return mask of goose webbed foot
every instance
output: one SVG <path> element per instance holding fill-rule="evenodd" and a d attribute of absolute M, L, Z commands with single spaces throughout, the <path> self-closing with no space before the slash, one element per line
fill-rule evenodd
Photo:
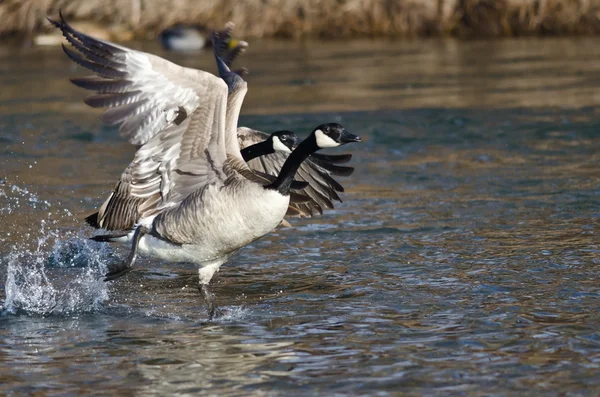
<path fill-rule="evenodd" d="M 214 304 L 212 308 L 209 312 L 209 318 L 212 322 L 212 320 L 221 318 L 225 315 L 223 311 L 216 306 Z"/>
<path fill-rule="evenodd" d="M 136 260 L 138 247 L 141 237 L 149 231 L 146 227 L 142 226 L 138 226 L 135 231 L 132 240 L 132 246 L 131 251 L 126 261 L 122 263 L 110 265 L 108 269 L 109 271 L 105 276 L 104 282 L 114 280 L 123 276 L 130 272 L 132 270 Z"/>
<path fill-rule="evenodd" d="M 124 263 L 110 265 L 108 268 L 109 272 L 105 274 L 104 282 L 114 280 L 123 276 L 128 273 L 132 270 L 133 266 L 126 262 L 122 262 Z"/>
<path fill-rule="evenodd" d="M 214 293 L 210 292 L 209 288 L 207 284 L 199 284 L 199 289 L 205 301 L 206 301 L 209 318 L 209 320 L 213 320 L 221 317 L 225 314 L 215 305 L 215 298 Z"/>

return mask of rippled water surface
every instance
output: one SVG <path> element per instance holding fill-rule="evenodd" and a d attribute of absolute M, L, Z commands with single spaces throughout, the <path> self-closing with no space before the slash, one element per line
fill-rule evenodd
<path fill-rule="evenodd" d="M 453 41 L 314 43 L 254 43 L 243 60 L 252 73 L 242 124 L 267 130 L 290 129 L 304 135 L 321 122 L 336 121 L 362 136 L 364 141 L 335 151 L 353 153 L 354 175 L 338 179 L 346 188 L 343 204 L 315 219 L 289 219 L 294 227 L 280 229 L 238 252 L 212 281 L 219 304 L 227 311 L 225 318 L 210 323 L 196 288 L 196 267 L 143 258 L 134 273 L 108 285 L 100 281 L 107 265 L 127 255 L 126 248 L 104 246 L 86 239 L 94 233 L 81 222 L 105 197 L 134 153 L 113 127 L 101 126 L 96 113 L 80 102 L 86 93 L 68 84 L 68 78 L 84 73 L 71 65 L 58 48 L 36 49 L 0 48 L 0 286 L 0 394 L 7 395 L 319 395 L 547 395 L 576 396 L 600 394 L 600 114 L 595 106 L 600 98 L 600 50 L 595 39 L 556 39 L 462 43 Z M 145 47 L 186 65 L 214 69 L 209 56 L 172 56 L 149 44 Z"/>

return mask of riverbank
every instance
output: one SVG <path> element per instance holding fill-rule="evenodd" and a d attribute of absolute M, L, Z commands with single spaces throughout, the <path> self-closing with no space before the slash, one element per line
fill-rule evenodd
<path fill-rule="evenodd" d="M 243 38 L 274 37 L 297 39 L 308 37 L 332 38 L 367 37 L 412 37 L 451 36 L 463 38 L 482 37 L 505 37 L 543 35 L 594 35 L 600 33 L 600 0 L 239 0 L 208 1 L 204 0 L 61 0 L 5 0 L 0 3 L 0 37 L 12 35 L 30 36 L 50 30 L 44 17 L 57 15 L 60 8 L 67 20 L 94 23 L 107 29 L 119 29 L 130 33 L 122 37 L 152 38 L 165 28 L 178 23 L 192 23 L 204 25 L 210 28 L 219 27 L 230 20 L 236 23 L 236 33 Z"/>

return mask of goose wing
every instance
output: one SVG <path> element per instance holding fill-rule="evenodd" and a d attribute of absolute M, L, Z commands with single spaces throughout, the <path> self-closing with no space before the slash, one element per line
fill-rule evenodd
<path fill-rule="evenodd" d="M 342 201 L 337 193 L 345 190 L 332 176 L 347 176 L 352 174 L 355 168 L 337 165 L 348 162 L 351 158 L 352 154 L 334 155 L 324 155 L 315 153 L 302 163 L 295 177 L 296 180 L 310 183 L 306 188 L 299 190 L 292 190 L 293 193 L 309 196 L 310 200 L 302 203 L 291 203 L 287 215 L 309 217 L 323 213 L 323 209 L 334 208 L 333 201 Z M 248 165 L 252 170 L 277 176 L 289 154 L 280 151 L 270 154 L 258 157 L 249 161 Z M 242 149 L 246 147 L 263 141 L 269 137 L 267 133 L 245 127 L 241 127 L 237 129 L 238 143 Z"/>
<path fill-rule="evenodd" d="M 71 60 L 94 72 L 96 76 L 73 79 L 73 83 L 85 89 L 96 91 L 96 95 L 86 98 L 85 103 L 93 107 L 107 108 L 101 119 L 110 124 L 120 124 L 119 132 L 132 144 L 140 146 L 132 162 L 123 173 L 112 194 L 101 207 L 98 213 L 88 217 L 88 221 L 95 226 L 113 230 L 130 228 L 142 218 L 155 214 L 168 206 L 175 205 L 196 189 L 219 178 L 224 178 L 221 167 L 226 159 L 224 147 L 224 132 L 228 89 L 223 80 L 209 73 L 179 66 L 159 57 L 93 38 L 77 31 L 67 24 L 61 15 L 59 21 L 49 21 L 60 29 L 67 40 L 77 51 L 62 47 Z"/>

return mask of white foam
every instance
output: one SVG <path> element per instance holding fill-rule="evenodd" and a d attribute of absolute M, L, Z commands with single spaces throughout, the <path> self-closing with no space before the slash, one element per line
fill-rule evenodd
<path fill-rule="evenodd" d="M 108 256 L 108 249 L 99 249 L 97 244 L 89 241 L 77 231 L 54 229 L 56 220 L 41 221 L 38 232 L 27 233 L 20 243 L 13 245 L 9 252 L 0 257 L 1 266 L 7 269 L 5 285 L 5 299 L 2 303 L 2 312 L 11 314 L 22 312 L 32 315 L 66 315 L 85 312 L 97 311 L 108 298 L 107 287 L 102 280 L 106 270 L 106 263 L 111 260 Z M 66 216 L 63 212 L 60 216 Z"/>

